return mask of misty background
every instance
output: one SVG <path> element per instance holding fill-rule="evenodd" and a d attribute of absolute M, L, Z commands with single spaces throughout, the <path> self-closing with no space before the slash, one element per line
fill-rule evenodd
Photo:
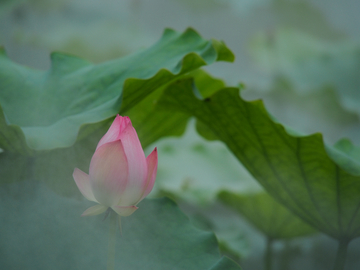
<path fill-rule="evenodd" d="M 4 46 L 8 56 L 15 62 L 34 68 L 45 70 L 50 67 L 50 52 L 57 51 L 72 54 L 97 63 L 120 57 L 150 46 L 160 38 L 166 27 L 181 31 L 191 26 L 205 39 L 223 40 L 236 56 L 235 63 L 217 63 L 204 68 L 216 77 L 224 79 L 229 86 L 244 84 L 243 97 L 248 100 L 262 98 L 268 110 L 278 121 L 303 134 L 322 132 L 325 142 L 333 144 L 342 137 L 350 138 L 354 144 L 360 145 L 360 105 L 358 107 L 360 62 L 354 61 L 360 57 L 360 1 L 355 0 L 159 0 L 9 0 L 0 2 L 0 43 Z M 204 227 L 201 217 L 211 223 L 211 227 L 220 239 L 232 247 L 229 256 L 239 260 L 243 269 L 261 269 L 266 239 L 244 219 L 215 201 L 216 192 L 221 188 L 244 192 L 260 190 L 259 186 L 225 147 L 221 142 L 208 142 L 195 133 L 194 122 L 190 121 L 185 135 L 180 138 L 165 138 L 146 149 L 147 155 L 156 145 L 159 150 L 159 173 L 152 197 L 157 197 L 166 194 L 176 197 L 182 208 L 198 226 Z M 275 243 L 275 269 L 330 269 L 336 252 L 337 243 L 324 234 Z M 36 193 L 36 202 L 23 195 L 23 202 L 43 209 L 37 218 L 46 218 L 54 211 L 66 211 L 66 200 L 40 186 Z M 5 252 L 9 246 L 26 245 L 30 248 L 35 243 L 48 247 L 49 243 L 43 243 L 30 238 L 37 229 L 35 220 L 31 213 L 31 207 L 19 208 L 18 216 L 13 213 L 8 217 L 20 223 L 24 220 L 31 220 L 28 230 L 22 233 L 27 235 L 28 243 L 21 243 L 13 234 L 0 249 L 7 256 L 16 256 Z M 360 239 L 356 239 L 349 245 L 347 270 L 359 268 Z M 14 200 L 2 186 L 1 193 L 4 208 Z M 30 191 L 25 188 L 10 187 L 13 193 L 21 196 Z M 55 198 L 56 209 L 49 209 L 43 202 Z M 69 220 L 57 220 L 62 223 L 69 223 L 74 214 L 69 215 Z M 52 220 L 48 224 L 58 224 Z"/>

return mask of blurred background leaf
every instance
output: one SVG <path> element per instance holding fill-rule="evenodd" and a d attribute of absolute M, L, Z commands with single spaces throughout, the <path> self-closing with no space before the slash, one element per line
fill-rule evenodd
<path fill-rule="evenodd" d="M 316 232 L 316 230 L 304 222 L 298 217 L 293 214 L 286 208 L 277 202 L 270 196 L 266 193 L 248 194 L 238 194 L 228 191 L 222 191 L 218 196 L 221 202 L 230 207 L 242 215 L 267 237 L 273 240 L 287 239 L 312 234 Z"/>
<path fill-rule="evenodd" d="M 347 40 L 331 41 L 323 40 L 317 37 L 291 29 L 280 29 L 271 35 L 259 34 L 252 44 L 251 49 L 255 59 L 258 63 L 275 77 L 283 77 L 291 83 L 294 90 L 302 94 L 307 94 L 321 90 L 325 87 L 329 87 L 334 89 L 340 99 L 342 105 L 346 110 L 360 114 L 359 104 L 360 94 L 360 44 L 356 42 Z"/>

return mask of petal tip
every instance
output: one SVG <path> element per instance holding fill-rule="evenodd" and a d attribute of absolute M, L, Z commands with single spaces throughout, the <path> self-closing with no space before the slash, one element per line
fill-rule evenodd
<path fill-rule="evenodd" d="M 72 175 L 74 178 L 74 174 L 75 175 L 79 172 L 77 171 L 82 171 L 80 169 L 76 168 L 75 167 Z"/>
<path fill-rule="evenodd" d="M 85 210 L 81 216 L 81 217 L 88 216 L 98 215 L 106 211 L 108 207 L 98 204 L 100 205 L 96 205 L 91 207 L 86 210 Z"/>

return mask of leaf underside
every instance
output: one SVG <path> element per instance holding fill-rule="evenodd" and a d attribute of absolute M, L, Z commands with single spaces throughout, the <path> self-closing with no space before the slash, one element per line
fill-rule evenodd
<path fill-rule="evenodd" d="M 274 198 L 315 228 L 337 239 L 351 239 L 360 236 L 360 180 L 358 163 L 352 161 L 355 155 L 351 156 L 347 155 L 345 151 L 341 151 L 341 156 L 329 146 L 325 146 L 321 134 L 315 134 L 308 136 L 299 136 L 289 135 L 283 126 L 273 121 L 269 116 L 261 101 L 248 102 L 241 99 L 238 88 L 226 88 L 203 100 L 196 97 L 193 93 L 193 80 L 180 80 L 169 86 L 165 91 L 159 102 L 159 106 L 162 110 L 166 109 L 183 113 L 185 117 L 194 116 L 206 126 L 208 130 L 201 130 L 201 134 L 209 132 L 220 140 L 224 142 L 237 158 Z M 331 159 L 327 152 L 331 153 Z"/>

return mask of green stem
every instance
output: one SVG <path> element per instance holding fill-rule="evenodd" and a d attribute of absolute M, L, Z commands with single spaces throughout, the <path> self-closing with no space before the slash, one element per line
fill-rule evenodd
<path fill-rule="evenodd" d="M 272 239 L 268 237 L 266 241 L 266 248 L 264 260 L 264 269 L 267 270 L 271 270 L 272 268 L 272 245 L 273 241 Z"/>
<path fill-rule="evenodd" d="M 117 217 L 116 219 L 117 215 L 113 210 L 110 210 L 110 220 L 109 237 L 108 256 L 107 266 L 107 270 L 114 270 L 115 258 L 115 253 L 116 239 Z"/>
<path fill-rule="evenodd" d="M 346 260 L 347 252 L 348 245 L 350 241 L 348 240 L 339 240 L 339 244 L 336 257 L 334 266 L 333 270 L 343 270 L 345 265 Z"/>

